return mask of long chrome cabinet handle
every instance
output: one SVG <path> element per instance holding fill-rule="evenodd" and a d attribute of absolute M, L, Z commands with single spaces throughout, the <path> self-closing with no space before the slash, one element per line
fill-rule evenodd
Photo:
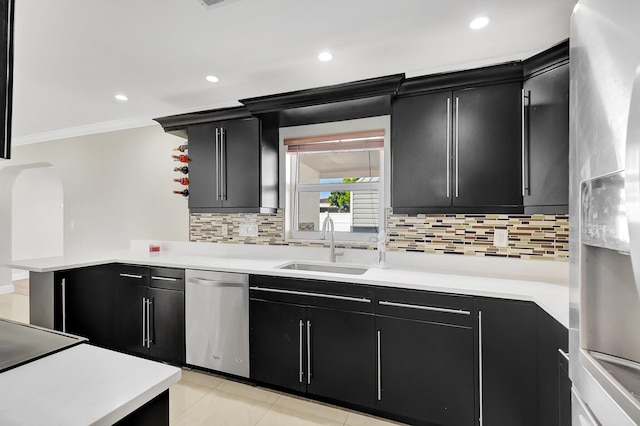
<path fill-rule="evenodd" d="M 303 381 L 303 331 L 304 325 L 303 320 L 299 320 L 299 382 L 302 383 Z"/>
<path fill-rule="evenodd" d="M 377 397 L 378 401 L 381 401 L 381 330 L 378 330 L 377 333 Z"/>
<path fill-rule="evenodd" d="M 151 319 L 152 321 L 151 314 L 151 310 L 152 300 L 147 298 L 147 348 L 150 348 L 150 345 L 153 341 L 151 335 Z"/>
<path fill-rule="evenodd" d="M 216 127 L 215 132 L 215 154 L 216 160 L 215 158 L 216 174 L 216 200 L 221 200 L 220 189 L 220 129 Z"/>
<path fill-rule="evenodd" d="M 455 171 L 456 175 L 455 180 L 455 197 L 458 198 L 459 196 L 459 99 L 460 98 L 456 97 L 455 108 Z"/>
<path fill-rule="evenodd" d="M 311 378 L 312 374 L 311 365 L 311 321 L 307 319 L 307 384 L 311 385 Z"/>
<path fill-rule="evenodd" d="M 177 280 L 176 278 L 168 277 L 152 276 L 151 279 L 154 280 L 167 281 L 176 282 Z"/>
<path fill-rule="evenodd" d="M 398 307 L 431 311 L 446 313 L 465 315 L 470 315 L 472 312 L 460 309 L 456 309 L 442 308 L 429 306 L 400 303 L 387 301 L 379 301 L 378 304 L 388 306 Z"/>
<path fill-rule="evenodd" d="M 221 168 L 221 200 L 227 200 L 226 183 L 226 134 L 225 129 L 221 126 L 220 132 L 221 138 L 220 136 L 221 142 L 221 156 L 220 160 Z"/>
<path fill-rule="evenodd" d="M 478 311 L 478 366 L 479 388 L 479 426 L 483 426 L 483 377 L 482 342 L 482 311 Z"/>
<path fill-rule="evenodd" d="M 62 278 L 61 282 L 62 300 L 62 332 L 66 332 L 66 279 Z"/>
<path fill-rule="evenodd" d="M 528 178 L 528 173 L 526 172 L 528 163 L 527 153 L 526 146 L 526 101 L 531 97 L 526 93 L 525 89 L 522 89 L 522 99 L 521 122 L 522 130 L 521 128 L 522 136 L 521 134 L 522 156 L 522 196 L 527 196 L 529 191 Z"/>
<path fill-rule="evenodd" d="M 371 299 L 365 298 L 361 298 L 345 296 L 334 295 L 321 293 L 305 292 L 292 290 L 286 290 L 269 288 L 265 288 L 254 286 L 249 288 L 251 290 L 269 292 L 275 293 L 296 295 L 307 296 L 312 296 L 331 299 L 349 301 L 364 303 L 371 303 Z"/>
<path fill-rule="evenodd" d="M 450 174 L 451 160 L 450 156 L 451 154 L 450 149 L 451 151 L 451 98 L 447 96 L 447 120 L 446 151 L 446 197 L 450 199 L 451 191 L 451 178 Z"/>
<path fill-rule="evenodd" d="M 146 300 L 143 296 L 142 301 L 142 346 L 146 348 L 146 317 L 147 319 L 146 310 Z"/>
<path fill-rule="evenodd" d="M 124 273 L 120 273 L 119 276 L 129 278 L 142 279 L 143 277 L 142 275 L 132 274 Z"/>

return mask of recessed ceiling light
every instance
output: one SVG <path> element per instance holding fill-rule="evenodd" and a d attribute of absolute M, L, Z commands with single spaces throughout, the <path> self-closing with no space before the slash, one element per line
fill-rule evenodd
<path fill-rule="evenodd" d="M 325 62 L 330 61 L 332 60 L 333 56 L 330 52 L 326 51 L 322 51 L 318 56 L 318 59 L 321 61 Z"/>
<path fill-rule="evenodd" d="M 219 81 L 219 78 L 215 76 L 211 75 L 207 75 L 209 76 L 206 76 L 206 80 L 210 82 L 214 83 Z"/>
<path fill-rule="evenodd" d="M 476 30 L 476 29 L 480 29 L 485 27 L 489 24 L 490 20 L 489 17 L 485 16 L 478 16 L 480 17 L 476 17 L 474 20 L 473 19 L 469 25 L 470 28 Z"/>
<path fill-rule="evenodd" d="M 123 101 L 123 102 L 128 100 L 128 97 L 126 95 L 122 94 L 117 94 L 116 96 L 115 94 L 115 99 L 120 100 L 118 101 Z"/>

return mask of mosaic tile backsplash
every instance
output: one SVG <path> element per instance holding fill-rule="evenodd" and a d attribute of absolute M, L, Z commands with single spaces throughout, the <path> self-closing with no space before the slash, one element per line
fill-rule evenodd
<path fill-rule="evenodd" d="M 568 215 L 504 215 L 498 214 L 476 215 L 398 215 L 391 214 L 386 217 L 387 231 L 387 251 L 420 252 L 442 254 L 503 257 L 542 260 L 569 261 L 569 226 Z M 237 214 L 191 213 L 190 218 L 190 242 L 204 242 L 271 245 L 323 246 L 329 243 L 314 241 L 286 241 L 285 237 L 283 209 L 274 214 Z M 258 237 L 240 237 L 240 225 L 247 222 L 258 224 Z M 495 229 L 505 229 L 508 233 L 508 247 L 496 247 L 493 242 Z M 375 249 L 375 243 L 358 243 L 350 244 L 336 243 L 337 247 L 351 249 Z M 225 225 L 227 233 L 223 235 Z"/>

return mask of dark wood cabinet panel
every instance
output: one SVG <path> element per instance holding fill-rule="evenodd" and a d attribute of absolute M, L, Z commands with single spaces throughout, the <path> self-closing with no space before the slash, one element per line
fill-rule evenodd
<path fill-rule="evenodd" d="M 537 351 L 536 334 L 536 306 L 532 303 L 492 299 L 476 298 L 474 303 L 478 327 L 479 375 L 479 389 L 482 396 L 479 401 L 484 425 L 538 425 Z"/>
<path fill-rule="evenodd" d="M 509 211 L 516 213 L 522 211 L 522 182 L 521 83 L 513 82 L 396 99 L 393 106 L 391 151 L 392 155 L 392 205 L 395 212 L 404 213 L 500 212 Z"/>
<path fill-rule="evenodd" d="M 111 269 L 109 265 L 104 265 L 70 270 L 60 273 L 60 277 L 65 280 L 62 290 L 64 294 L 64 320 L 66 332 L 88 338 L 91 344 L 106 347 L 113 347 L 115 340 L 114 322 L 117 316 L 115 311 L 116 301 L 116 292 L 113 283 L 109 280 Z"/>
<path fill-rule="evenodd" d="M 144 336 L 146 332 L 146 308 L 144 304 L 144 300 L 148 295 L 148 282 L 147 277 L 136 278 L 134 277 L 123 277 L 118 274 L 118 276 L 115 286 L 117 294 L 117 318 L 116 327 L 117 343 L 114 348 L 125 352 L 146 355 L 149 353 Z"/>
<path fill-rule="evenodd" d="M 184 292 L 180 291 L 155 288 L 149 288 L 148 294 L 151 301 L 151 325 L 150 334 L 152 341 L 150 345 L 149 353 L 152 357 L 178 365 L 182 365 L 185 360 L 185 315 Z"/>
<path fill-rule="evenodd" d="M 568 213 L 569 165 L 569 64 L 566 63 L 525 80 L 524 89 L 528 99 L 526 111 L 526 136 L 527 145 L 526 165 L 527 185 L 528 189 L 524 198 L 525 212 L 529 214 L 538 213 Z"/>
<path fill-rule="evenodd" d="M 301 392 L 306 390 L 306 347 L 304 343 L 306 338 L 306 307 L 270 301 L 250 300 L 250 363 L 251 379 L 276 386 Z"/>
<path fill-rule="evenodd" d="M 377 402 L 377 408 L 382 411 L 403 417 L 412 423 L 446 425 L 473 425 L 475 421 L 474 340 L 472 328 L 427 322 L 378 316 L 376 320 L 376 327 L 380 334 L 380 398 Z"/>
<path fill-rule="evenodd" d="M 371 314 L 342 311 L 312 307 L 308 307 L 307 312 L 308 347 L 311 351 L 310 364 L 311 368 L 307 391 L 312 394 L 361 406 L 375 408 L 375 350 L 374 329 L 375 317 Z"/>
<path fill-rule="evenodd" d="M 497 206 L 522 205 L 521 174 L 521 83 L 510 83 L 473 88 L 454 92 L 454 175 L 454 187 L 453 206 Z"/>
<path fill-rule="evenodd" d="M 438 206 L 447 207 L 451 205 L 451 177 L 450 173 L 451 161 L 451 92 L 446 92 L 398 99 L 394 102 L 392 116 L 392 203 L 394 207 L 418 208 L 426 206 Z"/>
<path fill-rule="evenodd" d="M 255 119 L 245 119 L 225 122 L 222 126 L 225 136 L 224 153 L 225 157 L 223 161 L 224 187 L 225 198 L 222 202 L 222 206 L 226 208 L 245 208 L 258 207 L 260 203 L 260 155 L 259 132 L 259 121 Z"/>
<path fill-rule="evenodd" d="M 188 201 L 190 209 L 198 208 L 217 207 L 221 207 L 222 203 L 216 190 L 218 183 L 218 166 L 216 148 L 216 133 L 217 125 L 214 123 L 196 125 L 188 127 L 189 153 L 189 199 Z"/>

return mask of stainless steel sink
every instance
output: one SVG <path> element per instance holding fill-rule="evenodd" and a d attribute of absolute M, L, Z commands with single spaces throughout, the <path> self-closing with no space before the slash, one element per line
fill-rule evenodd
<path fill-rule="evenodd" d="M 284 269 L 308 271 L 319 272 L 342 274 L 360 275 L 365 273 L 368 269 L 363 267 L 340 265 L 297 262 L 293 262 L 276 267 L 279 269 Z"/>

